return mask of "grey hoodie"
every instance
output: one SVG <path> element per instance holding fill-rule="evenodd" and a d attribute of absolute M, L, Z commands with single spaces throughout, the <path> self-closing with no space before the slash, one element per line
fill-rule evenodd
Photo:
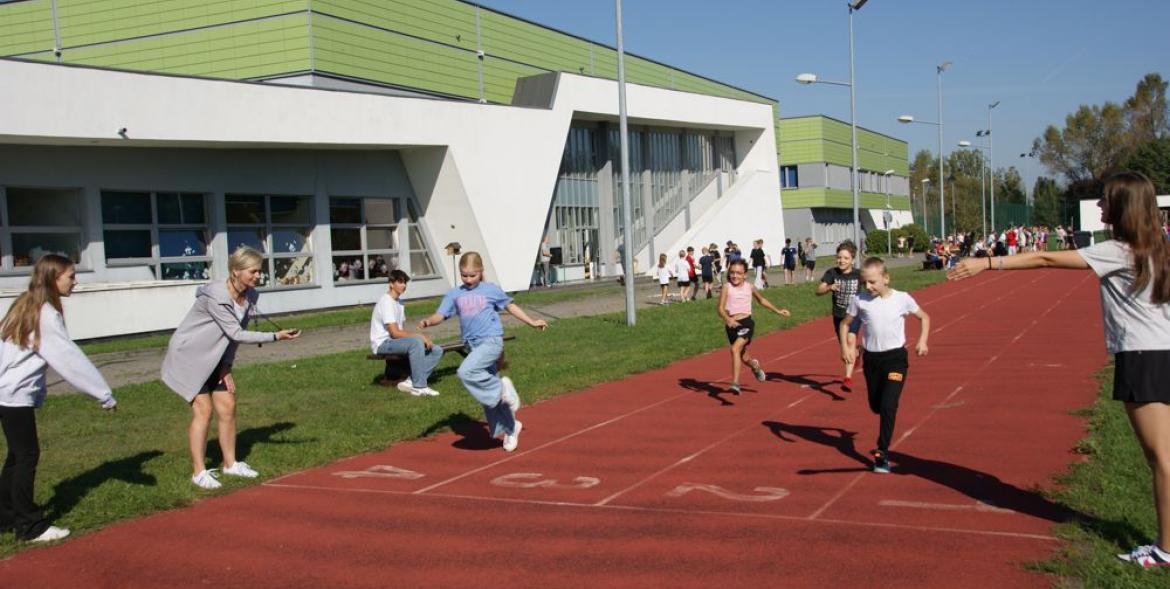
<path fill-rule="evenodd" d="M 258 294 L 253 288 L 246 291 L 243 318 L 239 318 L 234 311 L 235 305 L 224 282 L 212 282 L 197 289 L 195 303 L 171 337 L 161 369 L 162 381 L 190 404 L 220 363 L 231 366 L 239 343 L 263 343 L 275 341 L 277 334 L 246 330 L 258 299 Z"/>
<path fill-rule="evenodd" d="M 11 407 L 41 407 L 46 395 L 46 370 L 50 366 L 77 389 L 97 399 L 104 408 L 113 408 L 116 404 L 110 388 L 98 370 L 71 339 L 66 329 L 62 315 L 48 302 L 41 307 L 39 323 L 40 333 L 39 351 L 9 341 L 0 342 L 0 406 Z"/>

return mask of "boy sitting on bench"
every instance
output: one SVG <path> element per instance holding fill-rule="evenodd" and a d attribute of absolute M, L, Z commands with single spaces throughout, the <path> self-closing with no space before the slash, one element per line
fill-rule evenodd
<path fill-rule="evenodd" d="M 441 393 L 428 387 L 428 378 L 444 354 L 442 348 L 434 344 L 426 334 L 405 331 L 405 310 L 399 299 L 406 289 L 410 278 L 405 272 L 395 269 L 389 273 L 388 292 L 380 298 L 373 310 L 370 332 L 371 349 L 374 354 L 395 354 L 408 358 L 412 377 L 397 383 L 397 389 L 415 396 L 437 396 Z"/>

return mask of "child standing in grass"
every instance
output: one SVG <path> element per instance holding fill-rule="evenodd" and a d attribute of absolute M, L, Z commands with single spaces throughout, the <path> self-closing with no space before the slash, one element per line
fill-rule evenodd
<path fill-rule="evenodd" d="M 102 409 L 113 411 L 117 405 L 110 388 L 98 370 L 71 339 L 65 327 L 61 298 L 70 296 L 76 283 L 74 262 L 66 257 L 51 254 L 41 257 L 35 264 L 27 290 L 15 300 L 0 324 L 0 419 L 7 445 L 7 454 L 0 476 L 0 531 L 15 531 L 18 540 L 40 543 L 63 539 L 70 534 L 70 530 L 51 525 L 34 500 L 34 482 L 40 451 L 35 412 L 45 401 L 47 368 L 51 367 L 76 388 L 100 401 Z"/>
<path fill-rule="evenodd" d="M 971 277 L 986 269 L 1010 270 L 1040 268 L 1092 270 L 1099 280 L 1107 352 L 1114 354 L 1113 398 L 1124 403 L 1131 426 L 1152 472 L 1158 534 L 1154 541 L 1117 556 L 1122 560 L 1147 568 L 1170 567 L 1170 384 L 1170 296 L 1170 251 L 1153 184 L 1143 174 L 1123 171 L 1107 179 L 1099 202 L 1100 221 L 1112 227 L 1113 238 L 1082 249 L 1059 251 L 1042 251 L 1015 255 L 965 259 L 947 274 L 951 281 Z"/>
<path fill-rule="evenodd" d="M 547 322 L 530 318 L 499 286 L 483 281 L 483 260 L 477 252 L 471 251 L 461 255 L 459 266 L 461 285 L 450 290 L 444 297 L 435 313 L 419 322 L 420 329 L 436 325 L 455 314 L 459 315 L 461 334 L 469 353 L 458 369 L 458 376 L 467 390 L 483 407 L 490 433 L 493 438 L 503 436 L 503 449 L 508 452 L 515 451 L 523 424 L 514 418 L 522 402 L 510 378 L 497 376 L 498 362 L 503 353 L 503 330 L 497 310 L 505 310 L 523 322 L 542 331 L 547 328 Z"/>
<path fill-rule="evenodd" d="M 660 285 L 660 299 L 659 304 L 664 305 L 668 303 L 668 289 L 673 272 L 667 263 L 667 254 L 660 254 L 656 271 L 658 281 Z"/>
<path fill-rule="evenodd" d="M 914 315 L 921 321 L 921 333 L 916 346 L 918 356 L 925 356 L 928 352 L 929 317 L 918 305 L 910 294 L 890 288 L 890 278 L 884 263 L 880 258 L 870 257 L 863 264 L 860 278 L 866 290 L 851 300 L 844 318 L 838 326 L 842 358 L 849 365 L 856 360 L 856 348 L 848 343 L 846 336 L 851 322 L 856 318 L 861 320 L 865 329 L 863 341 L 864 374 L 866 381 L 870 410 L 881 417 L 876 449 L 872 451 L 874 460 L 873 471 L 877 473 L 890 473 L 888 451 L 894 428 L 899 401 L 908 369 L 908 356 L 905 346 L 905 315 Z"/>
<path fill-rule="evenodd" d="M 728 267 L 728 284 L 721 290 L 718 308 L 719 317 L 724 321 L 732 358 L 732 383 L 729 391 L 736 395 L 740 394 L 739 376 L 741 363 L 748 366 L 760 382 L 764 381 L 767 377 L 757 359 L 751 358 L 747 351 L 754 334 L 754 322 L 751 316 L 753 299 L 766 308 L 782 316 L 790 316 L 790 311 L 778 308 L 769 301 L 746 279 L 747 265 L 743 259 L 738 259 L 731 262 Z"/>

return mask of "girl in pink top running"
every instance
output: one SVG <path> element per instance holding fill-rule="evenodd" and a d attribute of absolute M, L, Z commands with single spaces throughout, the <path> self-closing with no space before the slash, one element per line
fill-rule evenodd
<path fill-rule="evenodd" d="M 747 265 L 743 258 L 732 261 L 728 266 L 728 284 L 721 290 L 718 308 L 719 317 L 724 321 L 732 358 L 732 381 L 730 393 L 740 395 L 739 375 L 741 362 L 749 367 L 760 382 L 766 380 L 765 373 L 757 360 L 749 356 L 747 349 L 753 337 L 755 324 L 751 317 L 752 303 L 753 298 L 766 308 L 782 316 L 790 316 L 790 311 L 778 308 L 769 301 L 750 283 L 746 281 Z"/>

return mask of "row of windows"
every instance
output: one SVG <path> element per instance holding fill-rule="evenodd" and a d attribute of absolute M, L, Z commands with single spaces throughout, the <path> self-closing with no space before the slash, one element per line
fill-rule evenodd
<path fill-rule="evenodd" d="M 108 267 L 147 267 L 154 278 L 165 280 L 210 278 L 212 259 L 207 195 L 201 193 L 102 191 L 100 199 L 105 260 Z M 383 278 L 400 265 L 400 252 L 409 256 L 412 275 L 423 277 L 437 275 L 418 223 L 418 214 L 412 201 L 395 198 L 332 197 L 329 201 L 330 238 L 333 251 L 332 265 L 334 282 Z M 229 252 L 246 245 L 263 254 L 264 263 L 259 286 L 275 287 L 313 284 L 313 198 L 305 195 L 249 195 L 228 193 L 223 200 Z M 0 269 L 11 270 L 30 266 L 42 255 L 55 252 L 79 262 L 84 236 L 81 192 L 77 190 L 9 187 L 0 192 Z M 400 244 L 399 225 L 406 222 L 409 244 Z"/>

